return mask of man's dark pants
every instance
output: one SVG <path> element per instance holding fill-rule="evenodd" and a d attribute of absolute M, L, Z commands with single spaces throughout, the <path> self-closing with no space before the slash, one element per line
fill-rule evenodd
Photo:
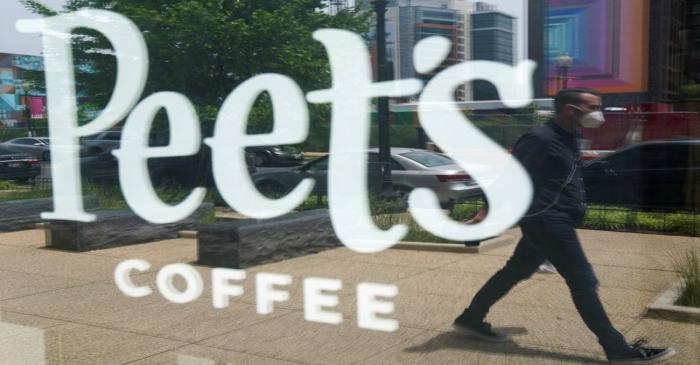
<path fill-rule="evenodd" d="M 568 285 L 576 308 L 587 326 L 598 338 L 608 357 L 622 355 L 630 350 L 622 334 L 613 327 L 605 311 L 597 293 L 598 281 L 576 235 L 574 228 L 576 223 L 562 215 L 547 214 L 524 219 L 520 225 L 524 237 L 519 242 L 513 255 L 504 267 L 492 277 L 476 295 L 466 312 L 471 319 L 483 320 L 491 307 L 519 282 L 530 277 L 546 258 L 553 263 Z"/>

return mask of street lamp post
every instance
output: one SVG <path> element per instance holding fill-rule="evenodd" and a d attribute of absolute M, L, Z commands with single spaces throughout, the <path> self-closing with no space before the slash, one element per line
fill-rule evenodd
<path fill-rule="evenodd" d="M 379 158 L 382 168 L 381 193 L 384 197 L 393 195 L 393 187 L 391 171 L 390 156 L 389 112 L 389 101 L 387 97 L 378 97 L 378 106 Z M 388 81 L 386 49 L 386 39 L 385 16 L 388 0 L 374 0 L 373 3 L 377 18 L 376 29 L 377 67 L 378 77 L 378 81 Z"/>
<path fill-rule="evenodd" d="M 561 53 L 557 58 L 556 62 L 559 72 L 559 79 L 562 80 L 561 84 L 563 84 L 563 89 L 568 88 L 568 71 L 571 67 L 573 63 L 573 58 L 566 53 Z"/>
<path fill-rule="evenodd" d="M 27 129 L 27 135 L 31 138 L 33 135 L 31 120 L 31 115 L 30 104 L 28 100 L 29 95 L 28 90 L 30 85 L 27 81 L 22 84 L 22 92 L 20 101 L 20 105 L 23 107 L 22 112 L 24 118 L 26 123 Z"/>

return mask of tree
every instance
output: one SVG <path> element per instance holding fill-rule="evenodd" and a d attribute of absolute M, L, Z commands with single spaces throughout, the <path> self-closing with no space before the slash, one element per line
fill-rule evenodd
<path fill-rule="evenodd" d="M 330 27 L 365 33 L 368 26 L 368 15 L 346 10 L 332 17 L 317 10 L 323 6 L 319 0 L 69 0 L 62 12 L 73 11 L 86 7 L 111 10 L 128 17 L 139 27 L 148 45 L 150 62 L 149 76 L 143 97 L 158 91 L 175 91 L 187 95 L 196 107 L 203 122 L 210 123 L 225 97 L 239 84 L 254 75 L 269 72 L 281 73 L 293 78 L 305 92 L 330 87 L 330 71 L 324 47 L 311 37 L 314 30 Z M 109 42 L 94 31 L 78 29 L 73 41 L 77 89 L 83 103 L 103 107 L 108 100 L 114 84 L 116 66 Z M 251 114 L 250 132 L 258 132 L 270 128 L 271 112 L 269 100 L 262 96 Z M 48 16 L 55 14 L 38 0 L 22 0 L 25 5 L 36 13 Z M 311 106 L 312 126 L 327 114 L 323 106 Z"/>

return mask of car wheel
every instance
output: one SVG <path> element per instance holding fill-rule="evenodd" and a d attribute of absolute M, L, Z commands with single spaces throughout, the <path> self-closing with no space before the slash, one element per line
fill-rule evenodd
<path fill-rule="evenodd" d="M 260 167 L 265 166 L 269 164 L 269 157 L 263 153 L 255 153 L 255 159 L 254 157 L 255 165 L 256 167 Z"/>

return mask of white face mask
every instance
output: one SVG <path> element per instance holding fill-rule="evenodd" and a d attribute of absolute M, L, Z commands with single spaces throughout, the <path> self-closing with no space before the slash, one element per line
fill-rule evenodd
<path fill-rule="evenodd" d="M 581 117 L 578 118 L 579 125 L 583 128 L 599 128 L 605 121 L 604 115 L 603 115 L 602 111 L 596 111 L 587 113 Z M 575 106 L 576 109 L 581 110 L 581 109 Z"/>

